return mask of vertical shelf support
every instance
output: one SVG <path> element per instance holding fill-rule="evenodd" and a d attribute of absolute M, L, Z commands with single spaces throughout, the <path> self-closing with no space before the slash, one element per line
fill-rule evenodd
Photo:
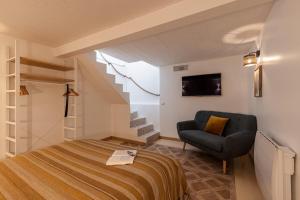
<path fill-rule="evenodd" d="M 74 90 L 77 91 L 78 91 L 78 61 L 76 57 L 74 57 L 74 73 L 73 71 L 74 79 Z M 74 135 L 74 139 L 77 139 L 77 102 L 78 104 L 76 96 L 72 97 L 74 98 L 74 119 L 73 117 L 74 123 L 74 129 L 75 127 Z"/>
<path fill-rule="evenodd" d="M 3 72 L 5 75 L 5 132 L 5 142 L 6 146 L 5 153 L 6 157 L 12 157 L 18 154 L 22 151 L 20 140 L 25 138 L 20 136 L 20 128 L 20 93 L 21 71 L 21 64 L 30 65 L 28 62 L 31 61 L 31 65 L 34 66 L 32 62 L 40 64 L 39 68 L 40 67 L 49 68 L 49 64 L 51 66 L 50 70 L 51 69 L 63 71 L 66 73 L 71 72 L 73 79 L 64 79 L 72 85 L 72 89 L 78 92 L 78 62 L 76 56 L 73 60 L 73 65 L 74 69 L 65 66 L 61 66 L 31 59 L 27 59 L 27 63 L 23 63 L 25 58 L 20 56 L 18 40 L 15 41 L 14 50 L 11 46 L 6 48 L 5 63 L 5 67 Z M 64 126 L 63 128 L 64 140 L 74 140 L 78 138 L 77 100 L 75 96 L 71 96 L 72 100 L 72 116 L 65 118 L 63 122 Z M 65 121 L 67 120 L 71 120 L 72 126 Z M 68 138 L 66 132 L 72 133 Z"/>
<path fill-rule="evenodd" d="M 6 91 L 6 103 L 5 101 L 6 107 L 5 111 L 6 113 L 6 117 L 5 121 L 6 121 L 5 129 L 6 137 L 5 136 L 6 144 L 6 151 L 5 155 L 8 157 L 12 157 L 18 154 L 18 134 L 19 124 L 18 115 L 19 101 L 20 79 L 20 57 L 18 47 L 18 42 L 16 39 L 14 49 L 14 56 L 11 55 L 11 48 L 9 47 L 6 48 L 6 60 L 5 73 L 6 83 L 5 87 Z M 15 60 L 14 65 L 13 72 L 11 72 L 12 64 L 10 61 L 14 59 Z M 14 89 L 11 85 L 13 81 Z M 10 114 L 14 113 L 13 118 Z M 10 105 L 13 101 L 14 105 Z M 14 98 L 14 101 L 11 99 Z M 10 80 L 14 79 L 14 81 Z M 13 143 L 13 149 L 12 145 Z"/>
<path fill-rule="evenodd" d="M 71 106 L 72 114 L 72 116 L 68 116 L 68 117 L 64 119 L 64 128 L 63 126 L 64 132 L 64 140 L 67 141 L 76 140 L 78 137 L 77 132 L 78 134 L 77 117 L 77 97 L 75 96 L 69 96 L 69 98 L 72 98 L 72 104 L 68 106 Z M 74 80 L 72 89 L 73 89 L 76 91 L 78 91 L 78 61 L 76 57 L 74 57 L 73 60 L 73 68 L 74 66 L 73 75 L 73 80 Z M 73 127 L 70 127 L 70 123 L 68 124 L 67 125 L 66 120 L 73 121 L 72 126 Z M 67 136 L 66 132 L 67 133 L 71 133 L 71 139 L 69 135 Z"/>
<path fill-rule="evenodd" d="M 16 106 L 15 111 L 15 137 L 16 141 L 15 146 L 15 154 L 17 155 L 19 152 L 18 146 L 18 142 L 19 136 L 18 137 L 19 129 L 19 103 L 20 85 L 20 58 L 18 42 L 16 39 L 15 44 L 15 108 Z"/>

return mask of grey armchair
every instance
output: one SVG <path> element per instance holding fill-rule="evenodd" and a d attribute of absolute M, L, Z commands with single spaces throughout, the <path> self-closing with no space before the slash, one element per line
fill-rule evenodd
<path fill-rule="evenodd" d="M 223 160 L 223 172 L 226 173 L 226 169 L 227 161 L 236 157 L 238 157 L 248 153 L 252 146 L 254 142 L 257 129 L 257 124 L 256 117 L 252 115 L 239 114 L 233 113 L 218 112 L 212 111 L 198 111 L 196 115 L 194 120 L 179 122 L 177 124 L 177 128 L 178 134 L 180 138 L 184 143 L 184 150 L 186 143 L 190 144 L 203 150 L 219 159 Z M 203 131 L 208 120 L 211 115 L 222 117 L 229 118 L 229 120 L 224 129 L 222 136 L 214 135 Z"/>

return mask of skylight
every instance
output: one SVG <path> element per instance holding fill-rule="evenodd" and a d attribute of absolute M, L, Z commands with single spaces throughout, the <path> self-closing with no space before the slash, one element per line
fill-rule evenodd
<path fill-rule="evenodd" d="M 116 58 L 104 53 L 97 50 L 96 51 L 97 55 L 96 56 L 97 62 L 103 63 L 107 64 L 104 59 L 104 58 L 113 64 L 120 66 L 126 66 L 128 63 L 124 61 L 117 58 Z M 102 53 L 102 57 L 101 55 Z"/>
<path fill-rule="evenodd" d="M 142 60 L 130 63 L 126 62 L 122 60 L 109 55 L 98 50 L 96 50 L 97 56 L 96 55 L 97 59 L 97 63 L 98 62 L 102 63 L 107 64 L 104 59 L 104 58 L 111 63 L 118 66 L 124 66 L 135 63 L 140 63 L 138 64 L 143 65 L 145 66 L 157 68 L 156 66 L 152 65 L 151 64 L 146 62 Z"/>

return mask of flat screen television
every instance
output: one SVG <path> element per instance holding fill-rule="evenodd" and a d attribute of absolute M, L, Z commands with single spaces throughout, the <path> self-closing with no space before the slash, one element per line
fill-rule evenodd
<path fill-rule="evenodd" d="M 188 76 L 182 77 L 182 96 L 204 96 L 221 95 L 221 73 L 216 73 L 214 74 L 196 75 L 192 76 Z"/>

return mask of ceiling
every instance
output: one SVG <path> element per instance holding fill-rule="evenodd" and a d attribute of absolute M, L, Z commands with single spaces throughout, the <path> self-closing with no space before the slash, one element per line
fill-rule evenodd
<path fill-rule="evenodd" d="M 249 9 L 229 14 L 209 20 L 190 25 L 182 28 L 165 32 L 149 37 L 132 41 L 107 48 L 101 49 L 103 52 L 127 62 L 133 62 L 142 60 L 157 66 L 164 66 L 198 60 L 215 58 L 248 53 L 249 49 L 253 48 L 255 41 L 260 34 L 261 30 L 270 10 L 272 6 L 272 3 L 267 3 Z"/>
<path fill-rule="evenodd" d="M 55 47 L 107 28 L 130 20 L 178 2 L 182 0 L 106 0 L 0 0 L 0 33 L 10 35 L 32 41 Z"/>

